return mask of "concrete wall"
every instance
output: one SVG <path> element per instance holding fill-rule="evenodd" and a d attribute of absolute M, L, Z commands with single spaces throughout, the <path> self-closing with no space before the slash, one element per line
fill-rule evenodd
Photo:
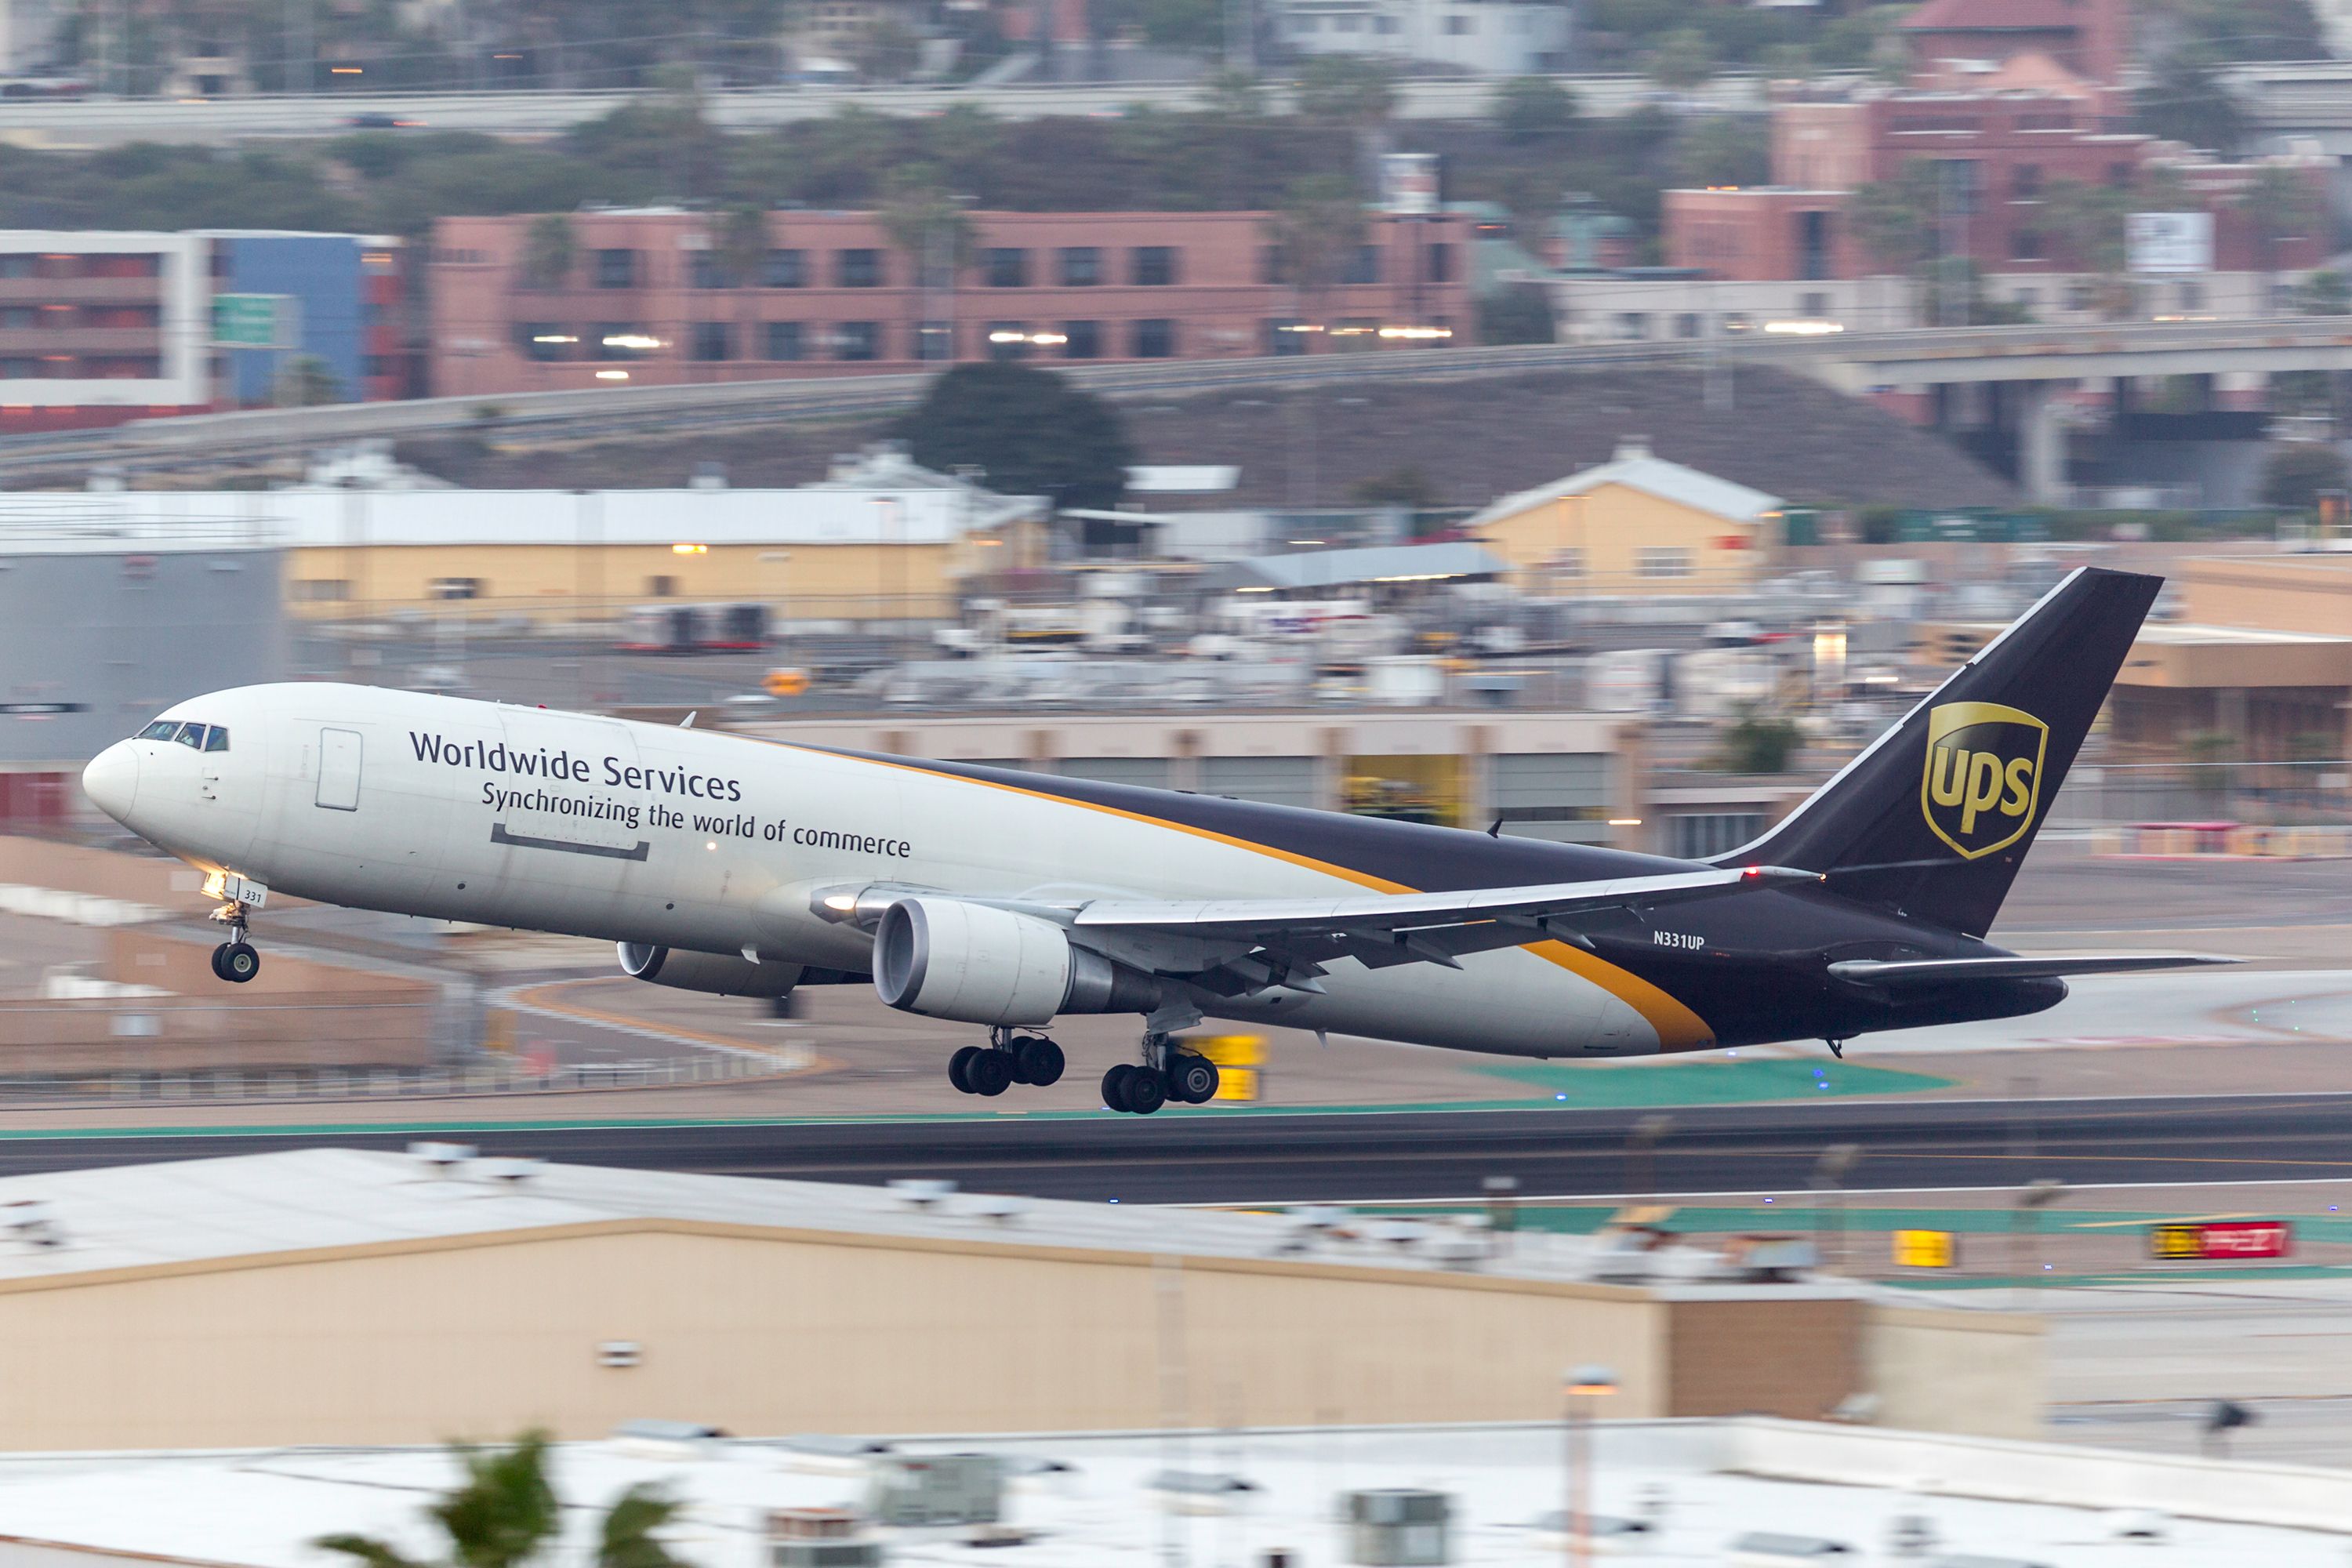
<path fill-rule="evenodd" d="M 1878 1425 L 1990 1437 L 2031 1437 L 2040 1435 L 2045 1376 L 2043 1323 L 2035 1317 L 1872 1303 L 1862 1311 L 1857 1345 L 1861 1364 L 1857 1384 L 1878 1397 Z"/>
<path fill-rule="evenodd" d="M 1563 1367 L 1600 1362 L 1621 1374 L 1612 1417 L 1734 1409 L 1813 1417 L 1852 1391 L 1838 1368 L 1854 1366 L 1855 1304 L 1818 1291 L 1709 1292 L 1702 1307 L 1623 1288 L 1247 1258 L 1192 1258 L 1178 1268 L 1145 1255 L 1039 1247 L 1009 1227 L 1001 1240 L 923 1240 L 677 1221 L 614 1222 L 0 1282 L 0 1449 L 426 1442 L 542 1423 L 564 1436 L 592 1436 L 648 1412 L 717 1424 L 735 1432 L 1032 1430 L 1555 1418 Z M 599 1366 L 596 1345 L 617 1339 L 642 1346 L 637 1367 Z"/>

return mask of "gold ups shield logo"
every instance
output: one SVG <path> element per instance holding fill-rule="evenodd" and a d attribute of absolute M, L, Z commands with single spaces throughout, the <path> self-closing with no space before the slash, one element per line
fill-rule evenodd
<path fill-rule="evenodd" d="M 1924 816 L 1935 835 L 1968 860 L 1988 856 L 2017 841 L 2034 819 L 2049 726 L 2038 718 L 2016 709 L 1991 703 L 1952 703 L 1930 710 L 1921 799 Z"/>

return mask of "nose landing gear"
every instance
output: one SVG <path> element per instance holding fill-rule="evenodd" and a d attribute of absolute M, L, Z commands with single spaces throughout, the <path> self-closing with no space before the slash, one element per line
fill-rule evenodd
<path fill-rule="evenodd" d="M 1056 1082 L 1065 1071 L 1066 1058 L 1060 1046 L 1045 1036 L 1015 1034 L 1011 1028 L 993 1028 L 988 1047 L 967 1046 L 953 1053 L 949 1063 L 949 1079 L 959 1091 L 987 1097 L 995 1097 L 1015 1083 L 1042 1087 Z"/>
<path fill-rule="evenodd" d="M 261 963 L 260 954 L 247 939 L 249 908 L 242 902 L 229 902 L 217 909 L 210 918 L 227 924 L 231 939 L 218 945 L 211 956 L 212 968 L 216 977 L 230 983 L 242 984 L 251 981 L 257 973 Z"/>

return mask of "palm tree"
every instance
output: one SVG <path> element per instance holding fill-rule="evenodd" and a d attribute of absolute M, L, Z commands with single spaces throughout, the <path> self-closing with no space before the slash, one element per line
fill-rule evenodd
<path fill-rule="evenodd" d="M 1315 175 L 1293 183 L 1281 206 L 1268 220 L 1265 230 L 1282 268 L 1298 294 L 1301 316 L 1320 316 L 1326 290 L 1342 277 L 1348 262 L 1365 242 L 1364 205 L 1349 181 L 1339 175 Z"/>
<path fill-rule="evenodd" d="M 549 1435 L 533 1429 L 502 1449 L 452 1444 L 450 1451 L 464 1471 L 464 1479 L 425 1510 L 439 1525 L 446 1542 L 446 1554 L 440 1563 L 421 1563 L 380 1539 L 347 1533 L 320 1536 L 312 1544 L 376 1568 L 521 1568 L 561 1535 L 561 1505 L 548 1475 Z M 596 1568 L 687 1568 L 659 1542 L 656 1532 L 677 1514 L 679 1504 L 656 1489 L 639 1484 L 620 1493 L 606 1510 L 600 1530 Z"/>
<path fill-rule="evenodd" d="M 2270 306 L 2275 310 L 2283 292 L 2279 283 L 2278 248 L 2281 242 L 2317 233 L 2326 219 L 2326 206 L 2301 168 L 2284 164 L 2266 163 L 2258 168 L 2253 181 L 2240 199 L 2260 247 L 2262 270 L 2270 275 Z"/>
<path fill-rule="evenodd" d="M 944 299 L 943 321 L 948 333 L 947 359 L 955 360 L 954 285 L 957 274 L 971 261 L 975 240 L 974 225 L 964 205 L 942 184 L 934 167 L 918 163 L 897 169 L 887 182 L 879 214 L 880 225 L 892 246 L 908 258 L 922 303 L 919 332 L 929 330 L 935 299 Z"/>
<path fill-rule="evenodd" d="M 569 279 L 578 255 L 577 237 L 569 215 L 552 212 L 534 217 L 527 228 L 524 240 L 522 265 L 525 279 L 532 288 L 551 289 L 562 287 Z"/>
<path fill-rule="evenodd" d="M 741 336 L 738 357 L 748 361 L 758 357 L 758 346 L 752 342 L 757 300 L 755 289 L 760 286 L 770 242 L 767 213 L 759 205 L 746 203 L 729 209 L 719 226 L 715 249 L 722 280 L 737 291 L 738 324 Z"/>

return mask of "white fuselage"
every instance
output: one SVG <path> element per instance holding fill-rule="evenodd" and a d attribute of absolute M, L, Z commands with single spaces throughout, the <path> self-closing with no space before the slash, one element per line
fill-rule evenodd
<path fill-rule="evenodd" d="M 241 688 L 184 702 L 163 716 L 226 729 L 226 749 L 201 751 L 173 740 L 132 739 L 108 750 L 86 775 L 94 799 L 134 831 L 174 855 L 299 898 L 388 911 L 851 971 L 868 968 L 870 937 L 815 908 L 826 892 L 879 883 L 972 897 L 1038 900 L 1299 897 L 1369 885 L 1358 873 L 1219 834 L 990 781 L 710 731 L 348 685 L 289 684 Z M 1709 1045 L 1705 1024 L 1646 982 L 1561 943 L 1541 942 L 1465 956 L 1460 967 L 1334 965 L 1319 995 L 1279 989 L 1217 1005 L 1219 1016 L 1489 1052 L 1543 1057 L 1638 1054 Z"/>

